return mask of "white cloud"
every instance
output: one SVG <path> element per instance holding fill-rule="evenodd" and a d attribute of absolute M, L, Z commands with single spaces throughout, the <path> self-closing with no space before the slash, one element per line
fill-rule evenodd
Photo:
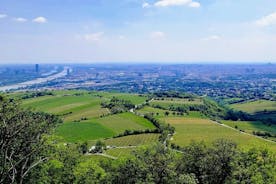
<path fill-rule="evenodd" d="M 96 42 L 102 40 L 104 33 L 105 32 L 98 32 L 96 33 L 92 33 L 83 35 L 83 39 L 87 41 Z"/>
<path fill-rule="evenodd" d="M 27 19 L 20 17 L 12 19 L 14 20 L 14 21 L 22 23 L 27 21 Z"/>
<path fill-rule="evenodd" d="M 188 5 L 191 7 L 194 8 L 198 8 L 202 5 L 198 2 L 192 2 Z"/>
<path fill-rule="evenodd" d="M 145 2 L 142 4 L 142 8 L 149 8 L 151 5 L 149 3 Z"/>
<path fill-rule="evenodd" d="M 154 5 L 158 7 L 176 6 L 189 6 L 195 8 L 196 8 L 200 7 L 200 3 L 198 2 L 197 2 L 190 0 L 160 0 L 158 1 L 157 1 Z"/>
<path fill-rule="evenodd" d="M 201 39 L 204 41 L 220 40 L 221 38 L 221 37 L 217 35 L 211 35 L 211 36 Z"/>
<path fill-rule="evenodd" d="M 275 12 L 271 14 L 263 17 L 263 18 L 260 19 L 255 22 L 256 24 L 257 25 L 262 27 L 267 26 L 268 26 L 276 24 L 276 12 Z"/>
<path fill-rule="evenodd" d="M 158 31 L 153 31 L 155 32 L 151 32 L 150 37 L 153 39 L 162 39 L 166 37 L 164 36 L 166 36 L 164 32 Z"/>
<path fill-rule="evenodd" d="M 8 16 L 5 14 L 0 14 L 0 18 L 6 18 Z"/>
<path fill-rule="evenodd" d="M 33 18 L 33 22 L 40 23 L 46 23 L 47 21 L 48 20 L 44 17 L 38 17 L 34 19 Z"/>

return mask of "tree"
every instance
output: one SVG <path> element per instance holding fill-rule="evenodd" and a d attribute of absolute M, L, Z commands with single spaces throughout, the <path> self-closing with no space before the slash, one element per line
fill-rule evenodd
<path fill-rule="evenodd" d="M 276 179 L 276 159 L 275 154 L 270 153 L 268 150 L 262 149 L 257 149 L 253 148 L 246 152 L 241 152 L 237 157 L 233 165 L 234 165 L 232 173 L 230 178 L 227 183 L 236 184 L 240 183 L 249 184 L 256 184 L 263 183 L 261 184 L 271 183 L 275 183 Z"/>
<path fill-rule="evenodd" d="M 78 145 L 78 147 L 79 153 L 84 154 L 88 152 L 89 151 L 88 147 L 88 143 L 86 142 L 83 143 Z"/>
<path fill-rule="evenodd" d="M 112 183 L 159 183 L 157 184 L 174 183 L 193 184 L 197 183 L 196 179 L 195 179 L 194 175 L 187 174 L 183 173 L 178 175 L 175 171 L 176 171 L 177 156 L 176 153 L 171 150 L 166 148 L 163 144 L 159 143 L 154 144 L 154 145 L 140 149 L 134 153 L 134 156 L 127 159 L 120 164 L 115 172 L 113 172 L 117 174 L 113 178 Z"/>
<path fill-rule="evenodd" d="M 18 103 L 11 99 L 7 99 L 1 96 L 0 97 L 0 164 L 1 162 L 0 171 L 0 183 L 22 183 L 30 171 L 35 167 L 48 159 L 42 154 L 45 148 L 44 144 L 45 140 L 44 135 L 50 132 L 53 128 L 60 120 L 56 116 L 38 112 L 32 112 L 27 110 L 23 110 L 18 104 Z"/>
<path fill-rule="evenodd" d="M 94 152 L 98 153 L 102 153 L 103 151 L 106 147 L 105 143 L 99 140 L 99 141 L 96 142 Z"/>
<path fill-rule="evenodd" d="M 97 165 L 93 159 L 89 159 L 84 162 L 82 162 L 78 165 L 76 167 L 74 171 L 75 181 L 74 183 L 79 184 L 93 184 L 102 183 L 101 181 L 105 180 L 106 174 L 104 170 L 104 169 Z"/>
<path fill-rule="evenodd" d="M 181 173 L 195 174 L 196 178 L 198 179 L 199 183 L 214 184 L 212 183 L 220 184 L 224 183 L 231 176 L 232 170 L 232 164 L 236 156 L 236 145 L 230 141 L 224 140 L 218 140 L 213 143 L 213 147 L 208 147 L 203 143 L 196 143 L 194 142 L 183 150 L 183 155 L 182 160 L 178 165 L 178 172 Z"/>
<path fill-rule="evenodd" d="M 26 179 L 27 183 L 39 183 L 44 184 L 48 183 L 57 184 L 61 183 L 66 184 L 72 184 L 75 180 L 74 171 L 77 165 L 82 161 L 81 154 L 78 149 L 78 145 L 74 144 L 64 144 L 63 140 L 56 136 L 48 137 L 46 142 L 47 146 L 47 150 L 45 150 L 43 154 L 48 157 L 47 161 L 40 164 L 32 170 Z"/>

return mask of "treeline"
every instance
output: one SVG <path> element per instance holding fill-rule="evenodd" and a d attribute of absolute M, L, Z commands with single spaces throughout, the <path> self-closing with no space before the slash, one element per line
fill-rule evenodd
<path fill-rule="evenodd" d="M 27 93 L 22 96 L 21 99 L 26 99 L 39 97 L 46 96 L 54 96 L 54 93 L 50 91 L 39 91 L 37 92 Z"/>
<path fill-rule="evenodd" d="M 204 98 L 202 98 L 203 104 L 175 104 L 167 106 L 163 106 L 158 104 L 154 104 L 150 106 L 164 110 L 167 110 L 176 112 L 183 116 L 184 113 L 188 114 L 191 111 L 195 111 L 199 112 L 207 117 L 211 118 L 212 119 L 223 119 L 226 115 L 227 114 L 226 109 L 219 105 L 215 102 L 210 99 Z M 159 92 L 161 93 L 155 93 L 155 96 L 157 96 L 162 99 L 163 98 L 169 97 L 178 98 L 187 98 L 193 100 L 201 97 L 196 97 L 195 95 L 178 93 L 176 92 L 172 92 L 168 93 L 164 92 Z"/>
<path fill-rule="evenodd" d="M 156 128 L 157 129 L 153 129 L 137 130 L 125 130 L 124 132 L 114 136 L 112 137 L 115 138 L 131 135 L 145 134 L 154 133 L 160 133 L 160 130 Z"/>
<path fill-rule="evenodd" d="M 171 135 L 173 135 L 176 129 L 169 124 L 163 123 L 165 122 L 159 122 L 161 121 L 155 118 L 151 115 L 150 114 L 146 114 L 145 116 L 144 114 L 144 118 L 150 121 L 156 128 L 154 129 L 136 130 L 125 130 L 124 132 L 117 135 L 112 138 L 116 138 L 131 135 L 145 134 L 154 133 L 160 133 L 159 140 L 161 143 L 165 143 L 167 138 Z"/>
<path fill-rule="evenodd" d="M 156 92 L 152 94 L 153 97 L 158 98 L 178 98 L 187 99 L 194 100 L 197 96 L 193 94 L 183 93 L 171 91 L 172 92 Z"/>
<path fill-rule="evenodd" d="M 161 121 L 155 118 L 151 115 L 150 114 L 146 114 L 145 116 L 144 114 L 144 118 L 150 121 L 157 129 L 158 133 L 160 133 L 161 134 L 159 138 L 159 140 L 162 144 L 163 143 L 167 144 L 167 141 L 168 137 L 169 137 L 175 133 L 175 128 L 173 127 L 169 124 L 163 123 L 165 122 L 159 122 Z"/>
<path fill-rule="evenodd" d="M 276 134 L 273 134 L 269 132 L 259 131 L 253 131 L 253 133 L 254 135 L 266 138 L 273 138 L 271 137 L 276 138 Z"/>
<path fill-rule="evenodd" d="M 102 102 L 101 105 L 103 108 L 108 108 L 111 112 L 112 114 L 116 114 L 128 111 L 129 110 L 135 108 L 135 106 L 131 101 L 117 98 L 115 97 L 114 97 L 108 102 Z"/>
<path fill-rule="evenodd" d="M 223 118 L 226 120 L 239 121 L 237 120 L 244 121 L 253 121 L 255 120 L 251 115 L 247 113 L 242 111 L 238 111 L 233 109 L 227 109 L 227 112 L 225 117 Z"/>
<path fill-rule="evenodd" d="M 266 124 L 276 124 L 275 118 L 274 117 L 276 113 L 274 112 L 270 112 L 266 111 L 253 115 L 250 114 L 245 112 L 232 109 L 227 106 L 223 103 L 218 103 L 208 98 L 202 98 L 203 102 L 203 104 L 190 104 L 172 105 L 168 106 L 168 107 L 157 104 L 150 105 L 152 106 L 152 107 L 175 112 L 179 114 L 180 115 L 189 114 L 190 111 L 195 111 L 199 112 L 209 118 L 215 120 L 220 120 L 220 119 L 236 121 L 240 120 L 241 121 L 260 121 Z M 193 99 L 198 98 L 200 98 L 195 95 L 175 92 L 157 92 L 159 93 L 154 93 L 154 96 L 162 99 L 163 98 L 189 98 Z"/>
<path fill-rule="evenodd" d="M 262 122 L 267 125 L 269 125 L 276 124 L 276 112 L 261 112 L 254 114 L 253 115 L 245 112 L 227 108 L 226 106 L 225 108 L 227 113 L 226 114 L 224 118 L 226 120 L 239 121 L 237 120 L 244 121 L 258 121 Z"/>

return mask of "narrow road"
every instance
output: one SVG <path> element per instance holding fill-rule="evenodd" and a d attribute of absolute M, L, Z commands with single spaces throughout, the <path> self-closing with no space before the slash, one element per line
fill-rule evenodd
<path fill-rule="evenodd" d="M 92 154 L 93 153 L 89 153 L 85 155 L 96 155 L 105 157 L 110 158 L 115 160 L 119 158 L 116 157 L 113 157 L 113 156 L 102 153 L 98 153 Z"/>
<path fill-rule="evenodd" d="M 135 105 L 135 108 L 130 109 L 129 112 L 133 113 L 134 115 L 135 113 L 135 109 L 136 111 L 138 106 L 146 105 L 144 104 L 149 103 L 153 101 L 155 99 L 153 98 L 151 99 L 147 102 L 142 102 L 144 103 Z M 138 116 L 142 116 L 144 115 L 140 115 Z"/>

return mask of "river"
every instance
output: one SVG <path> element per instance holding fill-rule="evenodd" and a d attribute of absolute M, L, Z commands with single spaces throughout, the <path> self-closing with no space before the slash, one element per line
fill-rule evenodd
<path fill-rule="evenodd" d="M 38 78 L 33 80 L 20 83 L 11 85 L 5 86 L 0 87 L 0 91 L 4 91 L 15 90 L 20 88 L 24 88 L 29 87 L 33 85 L 39 84 L 51 81 L 56 79 L 59 78 L 63 77 L 67 75 L 67 69 L 71 70 L 71 68 L 69 67 L 64 67 L 63 71 L 62 71 L 59 73 L 52 75 L 49 76 L 44 78 Z"/>

